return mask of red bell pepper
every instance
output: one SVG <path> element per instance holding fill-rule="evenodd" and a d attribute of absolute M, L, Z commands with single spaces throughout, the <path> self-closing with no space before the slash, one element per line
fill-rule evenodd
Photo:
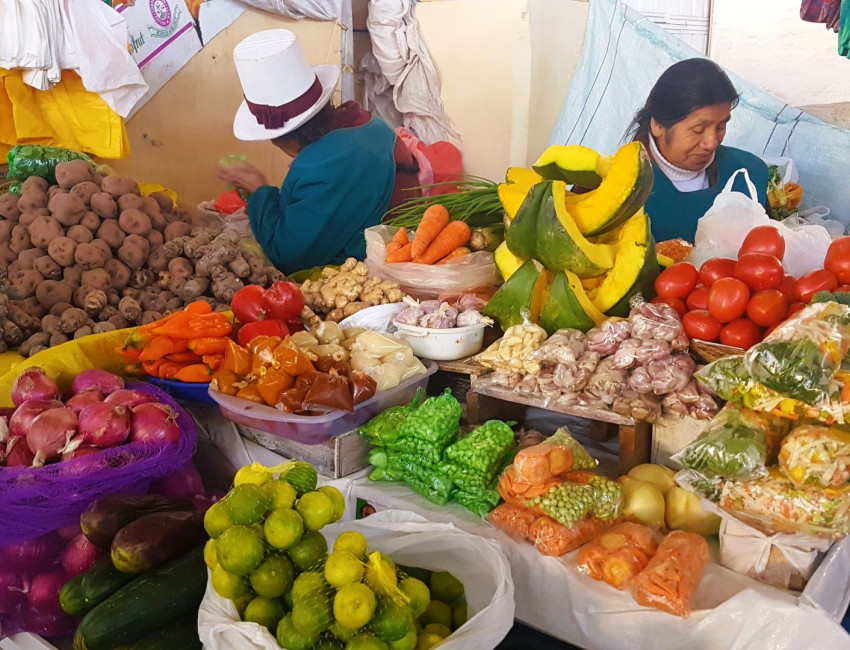
<path fill-rule="evenodd" d="M 297 285 L 291 282 L 280 281 L 275 283 L 262 294 L 262 305 L 269 318 L 280 320 L 285 322 L 295 319 L 301 312 L 304 306 L 304 297 Z"/>
<path fill-rule="evenodd" d="M 231 301 L 231 309 L 237 319 L 242 323 L 251 323 L 264 320 L 266 317 L 266 310 L 263 304 L 263 298 L 265 291 L 260 285 L 247 285 L 236 293 Z"/>
<path fill-rule="evenodd" d="M 244 347 L 253 339 L 258 336 L 270 336 L 283 338 L 290 335 L 289 329 L 284 321 L 271 319 L 244 324 L 237 333 L 237 340 L 238 344 Z"/>

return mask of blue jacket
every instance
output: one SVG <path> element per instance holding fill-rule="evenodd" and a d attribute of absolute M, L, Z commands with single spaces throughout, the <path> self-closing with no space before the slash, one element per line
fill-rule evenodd
<path fill-rule="evenodd" d="M 756 189 L 759 203 L 765 206 L 768 181 L 768 172 L 766 164 L 758 157 L 748 152 L 730 147 L 720 146 L 716 151 L 716 182 L 708 189 L 689 192 L 680 192 L 653 162 L 654 182 L 652 192 L 645 205 L 645 210 L 650 218 L 652 233 L 656 241 L 665 241 L 670 239 L 681 238 L 693 243 L 696 234 L 697 222 L 711 207 L 716 197 L 721 193 L 732 174 L 739 169 L 746 168 L 749 176 Z M 749 195 L 744 178 L 739 174 L 733 186 L 733 190 Z"/>
<path fill-rule="evenodd" d="M 307 146 L 296 156 L 280 190 L 270 186 L 262 186 L 249 198 L 247 211 L 253 233 L 272 263 L 283 272 L 289 274 L 311 267 L 342 263 L 348 257 L 363 259 L 365 255 L 364 229 L 378 224 L 389 205 L 395 178 L 394 146 L 396 134 L 382 119 L 374 117 L 363 126 L 335 130 Z"/>

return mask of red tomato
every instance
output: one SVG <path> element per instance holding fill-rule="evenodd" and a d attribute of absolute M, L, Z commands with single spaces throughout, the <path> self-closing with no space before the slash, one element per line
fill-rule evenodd
<path fill-rule="evenodd" d="M 838 292 L 847 293 L 845 292 L 850 292 L 850 285 L 840 285 L 836 291 Z"/>
<path fill-rule="evenodd" d="M 278 281 L 265 291 L 262 298 L 262 304 L 269 318 L 285 321 L 293 319 L 300 314 L 304 306 L 304 297 L 298 285 L 292 282 Z"/>
<path fill-rule="evenodd" d="M 712 258 L 701 265 L 699 273 L 699 280 L 703 286 L 710 288 L 715 281 L 721 278 L 733 277 L 736 260 L 728 258 Z"/>
<path fill-rule="evenodd" d="M 738 253 L 739 260 L 742 255 L 755 252 L 764 253 L 774 256 L 780 261 L 783 259 L 785 250 L 785 242 L 783 234 L 776 228 L 770 225 L 755 227 L 749 232 L 741 246 Z"/>
<path fill-rule="evenodd" d="M 776 288 L 782 281 L 785 274 L 781 263 L 775 256 L 764 253 L 746 253 L 740 257 L 735 267 L 734 277 L 742 281 L 754 291 Z"/>
<path fill-rule="evenodd" d="M 796 285 L 796 296 L 798 300 L 806 304 L 810 302 L 815 293 L 822 291 L 834 292 L 838 287 L 838 281 L 835 275 L 830 271 L 823 269 L 818 269 L 805 274 L 798 279 Z"/>
<path fill-rule="evenodd" d="M 692 310 L 707 309 L 708 305 L 708 288 L 698 285 L 688 297 L 686 301 L 687 309 Z"/>
<path fill-rule="evenodd" d="M 683 326 L 686 334 L 691 338 L 706 341 L 716 341 L 721 332 L 722 324 L 716 319 L 706 310 L 694 310 L 686 313 L 682 319 Z"/>
<path fill-rule="evenodd" d="M 240 328 L 237 334 L 237 341 L 241 346 L 246 347 L 251 340 L 258 336 L 275 336 L 283 338 L 290 335 L 287 325 L 282 321 L 270 319 L 245 324 Z"/>
<path fill-rule="evenodd" d="M 712 316 L 722 323 L 727 323 L 740 318 L 745 313 L 749 299 L 750 293 L 746 284 L 740 280 L 733 278 L 721 278 L 714 283 L 709 291 L 708 300 L 708 310 Z"/>
<path fill-rule="evenodd" d="M 829 246 L 823 265 L 825 269 L 833 273 L 841 284 L 846 284 L 850 283 L 850 235 L 836 239 Z"/>
<path fill-rule="evenodd" d="M 686 262 L 680 262 L 665 270 L 659 275 L 655 282 L 655 290 L 659 297 L 664 298 L 672 298 L 683 300 L 691 293 L 697 284 L 699 278 L 699 274 L 695 267 L 691 264 Z"/>
<path fill-rule="evenodd" d="M 785 295 L 788 300 L 792 301 L 796 300 L 796 278 L 790 275 L 785 275 L 781 282 L 776 288 Z"/>
<path fill-rule="evenodd" d="M 800 302 L 794 302 L 789 306 L 788 313 L 786 319 L 790 318 L 792 316 L 803 309 L 807 304 Z"/>
<path fill-rule="evenodd" d="M 747 318 L 740 318 L 729 323 L 720 331 L 720 342 L 724 345 L 745 349 L 748 349 L 762 340 L 762 331 L 757 325 Z"/>
<path fill-rule="evenodd" d="M 264 320 L 266 313 L 263 304 L 263 295 L 265 291 L 260 285 L 248 285 L 236 292 L 231 301 L 231 309 L 236 318 L 242 323 L 249 323 Z"/>
<path fill-rule="evenodd" d="M 682 300 L 675 298 L 663 298 L 659 296 L 651 300 L 651 303 L 660 304 L 666 304 L 675 310 L 679 316 L 681 318 L 687 311 L 685 304 Z"/>
<path fill-rule="evenodd" d="M 746 315 L 756 324 L 762 327 L 770 327 L 775 325 L 784 320 L 788 311 L 788 299 L 778 290 L 772 289 L 758 291 L 752 295 L 748 304 Z"/>

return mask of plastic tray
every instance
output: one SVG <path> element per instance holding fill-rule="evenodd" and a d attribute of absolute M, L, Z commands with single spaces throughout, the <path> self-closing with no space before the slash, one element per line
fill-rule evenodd
<path fill-rule="evenodd" d="M 177 400 L 209 404 L 215 404 L 209 393 L 209 382 L 205 383 L 190 383 L 173 380 L 168 380 L 151 377 L 145 377 L 143 380 L 160 388 Z"/>
<path fill-rule="evenodd" d="M 379 393 L 370 399 L 356 406 L 353 412 L 337 410 L 322 415 L 312 416 L 302 416 L 285 413 L 277 409 L 210 390 L 209 395 L 220 407 L 224 417 L 239 424 L 286 438 L 304 444 L 320 444 L 332 438 L 353 430 L 387 408 L 404 404 L 410 402 L 419 388 L 426 388 L 430 378 L 439 368 L 433 361 L 423 360 L 427 372 L 410 378 L 396 387 Z"/>

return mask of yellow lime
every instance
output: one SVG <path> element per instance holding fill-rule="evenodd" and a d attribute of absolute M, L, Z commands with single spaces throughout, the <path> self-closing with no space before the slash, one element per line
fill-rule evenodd
<path fill-rule="evenodd" d="M 452 617 L 453 629 L 456 630 L 466 623 L 468 617 L 467 602 L 464 600 L 460 600 L 453 606 L 452 613 Z"/>
<path fill-rule="evenodd" d="M 218 539 L 215 546 L 218 562 L 225 570 L 236 575 L 244 576 L 253 571 L 263 560 L 265 553 L 265 544 L 260 534 L 254 529 L 241 525 L 237 525 L 226 530 Z"/>
<path fill-rule="evenodd" d="M 337 488 L 330 486 L 322 486 L 317 489 L 317 491 L 324 494 L 329 497 L 333 505 L 334 515 L 331 523 L 338 521 L 345 514 L 345 499 L 341 492 Z"/>
<path fill-rule="evenodd" d="M 452 621 L 452 611 L 451 607 L 443 602 L 433 599 L 424 612 L 419 618 L 420 622 L 425 626 L 432 623 L 439 623 L 451 629 Z"/>
<path fill-rule="evenodd" d="M 453 576 L 447 572 L 433 572 L 431 576 L 430 585 L 431 596 L 435 599 L 447 603 L 453 603 L 464 595 L 464 589 L 462 584 Z"/>
<path fill-rule="evenodd" d="M 261 521 L 269 510 L 270 499 L 263 487 L 252 483 L 247 483 L 235 487 L 230 491 L 224 501 L 227 506 L 227 511 L 231 519 L 238 524 L 250 525 Z"/>
<path fill-rule="evenodd" d="M 244 621 L 253 622 L 266 627 L 271 631 L 276 630 L 278 624 L 286 612 L 284 606 L 280 601 L 261 597 L 255 597 L 249 603 L 246 608 L 242 617 Z"/>
<path fill-rule="evenodd" d="M 213 504 L 207 511 L 204 516 L 204 526 L 207 533 L 213 539 L 217 538 L 225 531 L 236 523 L 230 518 L 225 501 L 226 499 Z"/>
<path fill-rule="evenodd" d="M 288 555 L 297 569 L 305 571 L 320 567 L 324 561 L 327 554 L 327 543 L 324 537 L 320 533 L 311 531 L 304 534 L 299 542 L 287 550 Z"/>
<path fill-rule="evenodd" d="M 445 639 L 452 634 L 452 630 L 445 626 L 439 623 L 432 623 L 427 625 L 423 629 L 423 634 L 435 634 Z"/>
<path fill-rule="evenodd" d="M 431 599 L 430 591 L 426 584 L 414 577 L 407 577 L 400 582 L 399 587 L 409 600 L 409 606 L 414 617 L 417 618 L 424 613 L 430 603 Z"/>
<path fill-rule="evenodd" d="M 252 463 L 252 464 L 244 466 L 238 470 L 234 478 L 234 486 L 239 486 L 245 484 L 254 484 L 261 485 L 267 482 L 271 477 L 271 473 L 264 467 L 258 463 Z"/>
<path fill-rule="evenodd" d="M 418 634 L 416 629 L 414 628 L 405 636 L 395 641 L 389 642 L 389 646 L 390 650 L 414 650 L 418 639 Z"/>
<path fill-rule="evenodd" d="M 389 650 L 387 643 L 368 633 L 361 633 L 349 641 L 345 646 L 345 650 Z"/>
<path fill-rule="evenodd" d="M 292 616 L 293 623 L 298 631 L 308 636 L 318 635 L 327 628 L 333 620 L 332 601 L 329 595 L 319 592 L 314 592 L 300 599 L 294 597 Z"/>
<path fill-rule="evenodd" d="M 218 563 L 215 547 L 215 539 L 209 539 L 204 547 L 204 559 L 205 563 L 210 570 L 214 570 Z"/>
<path fill-rule="evenodd" d="M 393 641 L 405 637 L 414 627 L 410 608 L 402 602 L 385 599 L 381 599 L 376 609 L 375 614 L 370 623 L 370 630 L 380 639 L 387 641 Z"/>
<path fill-rule="evenodd" d="M 267 557 L 250 575 L 250 585 L 259 596 L 270 599 L 279 598 L 292 588 L 294 577 L 294 569 L 289 559 L 281 554 L 274 554 Z"/>
<path fill-rule="evenodd" d="M 291 509 L 273 510 L 265 520 L 263 529 L 266 540 L 273 547 L 284 551 L 296 544 L 301 540 L 304 530 L 304 524 L 299 514 Z"/>
<path fill-rule="evenodd" d="M 317 491 L 305 493 L 298 501 L 295 508 L 304 521 L 305 527 L 308 531 L 317 531 L 332 521 L 334 516 L 334 508 L 333 503 L 327 495 Z"/>
<path fill-rule="evenodd" d="M 329 625 L 328 631 L 341 641 L 345 643 L 357 635 L 359 629 L 354 629 L 343 626 L 337 619 Z M 336 603 L 334 603 L 334 607 L 336 607 Z"/>
<path fill-rule="evenodd" d="M 309 636 L 303 634 L 297 630 L 293 623 L 293 618 L 290 612 L 279 622 L 276 633 L 276 640 L 281 647 L 290 650 L 312 650 L 318 641 L 318 635 Z"/>
<path fill-rule="evenodd" d="M 287 481 L 278 479 L 270 481 L 264 485 L 266 492 L 270 499 L 270 510 L 287 509 L 291 509 L 295 503 L 296 497 L 296 492 L 294 487 Z"/>
<path fill-rule="evenodd" d="M 348 551 L 352 553 L 356 556 L 365 560 L 368 552 L 368 547 L 366 538 L 359 531 L 345 531 L 337 537 L 333 547 L 333 551 Z"/>
<path fill-rule="evenodd" d="M 339 588 L 334 598 L 333 611 L 337 623 L 346 629 L 353 630 L 361 628 L 372 620 L 376 606 L 376 598 L 372 590 L 362 583 L 352 583 Z"/>
<path fill-rule="evenodd" d="M 325 638 L 316 646 L 315 650 L 344 650 L 344 646 L 343 642 L 335 638 Z"/>
<path fill-rule="evenodd" d="M 293 583 L 291 590 L 293 602 L 294 603 L 313 594 L 320 594 L 327 593 L 328 587 L 323 578 L 321 573 L 313 571 L 307 571 L 300 574 Z"/>
<path fill-rule="evenodd" d="M 324 575 L 327 582 L 332 586 L 338 588 L 350 583 L 362 582 L 365 570 L 363 562 L 355 555 L 349 551 L 341 550 L 335 550 L 327 558 L 324 569 Z"/>
<path fill-rule="evenodd" d="M 430 649 L 438 646 L 443 640 L 440 636 L 428 633 L 430 634 L 423 634 L 419 635 L 415 649 L 416 650 L 430 650 Z"/>
<path fill-rule="evenodd" d="M 244 577 L 228 573 L 219 563 L 212 571 L 211 583 L 214 589 L 221 597 L 233 600 L 245 595 L 249 592 L 249 587 L 247 582 Z"/>

